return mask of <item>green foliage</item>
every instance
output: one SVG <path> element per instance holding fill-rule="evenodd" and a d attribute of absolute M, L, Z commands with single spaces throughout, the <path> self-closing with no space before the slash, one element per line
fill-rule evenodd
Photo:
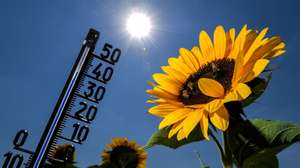
<path fill-rule="evenodd" d="M 70 163 L 68 164 L 66 164 L 64 168 L 77 168 L 77 167 Z"/>
<path fill-rule="evenodd" d="M 267 154 L 261 153 L 263 154 L 256 154 L 252 156 L 251 156 L 245 160 L 243 164 L 243 168 L 278 168 L 279 166 L 279 162 L 276 156 L 271 154 Z"/>
<path fill-rule="evenodd" d="M 173 136 L 173 137 L 169 139 L 168 136 L 168 134 L 171 128 L 171 126 L 170 126 L 163 129 L 156 131 L 150 138 L 147 143 L 144 147 L 144 149 L 147 149 L 152 147 L 156 145 L 161 145 L 169 147 L 175 149 L 179 147 L 196 141 L 200 141 L 205 139 L 202 134 L 201 129 L 200 131 L 200 126 L 197 126 L 190 134 L 187 138 L 180 141 L 177 140 L 176 136 Z"/>
<path fill-rule="evenodd" d="M 228 130 L 228 144 L 232 153 L 234 160 L 238 167 L 247 168 L 259 168 L 263 167 L 272 168 L 278 168 L 278 161 L 275 155 L 295 142 L 300 141 L 300 127 L 296 125 L 290 123 L 278 121 L 274 121 L 258 119 L 255 120 L 249 120 L 236 122 L 232 122 L 230 127 Z"/>
<path fill-rule="evenodd" d="M 89 168 L 100 168 L 100 166 L 98 165 L 93 165 L 91 166 L 87 167 Z"/>
<path fill-rule="evenodd" d="M 264 78 L 262 78 L 258 77 L 247 83 L 247 84 L 251 89 L 252 93 L 249 96 L 249 97 L 242 101 L 243 108 L 249 105 L 258 99 L 264 92 L 268 85 L 270 80 L 271 80 L 271 73 L 270 73 Z"/>

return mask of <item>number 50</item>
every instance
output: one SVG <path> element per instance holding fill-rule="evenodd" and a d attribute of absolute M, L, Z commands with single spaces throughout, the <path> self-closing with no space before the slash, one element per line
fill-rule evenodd
<path fill-rule="evenodd" d="M 107 60 L 108 58 L 110 62 L 114 64 L 117 62 L 118 62 L 119 59 L 121 54 L 121 50 L 118 48 L 113 49 L 113 46 L 111 44 L 107 43 L 105 43 L 104 48 L 103 46 L 102 53 L 99 55 L 103 58 Z"/>

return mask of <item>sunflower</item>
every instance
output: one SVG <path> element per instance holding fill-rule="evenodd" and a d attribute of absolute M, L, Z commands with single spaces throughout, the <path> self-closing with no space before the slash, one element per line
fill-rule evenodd
<path fill-rule="evenodd" d="M 102 157 L 103 165 L 106 164 L 112 164 L 118 166 L 116 167 L 133 168 L 145 168 L 146 166 L 146 161 L 147 155 L 145 151 L 137 144 L 133 141 L 128 141 L 128 139 L 126 138 L 113 138 L 112 142 L 111 144 L 107 144 L 106 147 L 107 149 L 102 153 Z"/>
<path fill-rule="evenodd" d="M 266 28 L 259 32 L 255 30 L 248 29 L 246 24 L 236 37 L 235 33 L 235 29 L 233 28 L 226 32 L 222 26 L 217 26 L 214 32 L 213 39 L 213 43 L 206 31 L 200 31 L 199 40 L 200 45 L 194 47 L 190 50 L 185 48 L 180 48 L 178 57 L 172 57 L 168 59 L 168 66 L 162 66 L 163 73 L 157 73 L 153 74 L 153 78 L 156 83 L 149 83 L 154 87 L 146 92 L 155 97 L 147 102 L 158 104 L 148 110 L 150 114 L 163 118 L 159 125 L 159 129 L 171 126 L 168 136 L 170 138 L 176 134 L 178 141 L 187 138 L 191 131 L 199 124 L 203 135 L 206 139 L 209 139 L 208 134 L 209 123 L 220 130 L 225 131 L 229 125 L 229 114 L 224 104 L 233 101 L 241 101 L 247 98 L 251 93 L 251 89 L 246 83 L 252 80 L 260 75 L 269 63 L 271 58 L 277 57 L 285 52 L 285 45 L 279 36 L 275 36 L 270 38 L 264 38 L 269 28 Z"/>
<path fill-rule="evenodd" d="M 70 144 L 63 144 L 61 145 L 57 145 L 53 151 L 52 153 L 51 151 L 51 157 L 49 157 L 47 161 L 48 161 L 45 166 L 45 168 L 58 167 L 64 167 L 68 165 L 68 166 L 72 167 L 72 164 L 76 162 L 74 162 L 75 158 L 75 149 L 74 145 Z"/>

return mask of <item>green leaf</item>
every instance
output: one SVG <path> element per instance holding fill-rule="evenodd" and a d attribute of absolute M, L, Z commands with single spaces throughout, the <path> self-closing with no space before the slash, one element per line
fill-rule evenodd
<path fill-rule="evenodd" d="M 91 166 L 87 167 L 89 168 L 100 168 L 100 166 L 98 165 L 93 165 Z"/>
<path fill-rule="evenodd" d="M 257 154 L 257 155 L 252 156 L 246 159 L 243 164 L 243 168 L 278 168 L 279 166 L 279 162 L 276 156 L 274 155 L 261 154 Z"/>
<path fill-rule="evenodd" d="M 205 139 L 202 134 L 200 127 L 201 126 L 197 126 L 190 134 L 187 138 L 180 141 L 177 140 L 176 135 L 169 139 L 168 136 L 168 134 L 171 128 L 171 126 L 164 128 L 155 132 L 149 139 L 147 143 L 143 148 L 146 149 L 150 148 L 156 145 L 161 145 L 169 147 L 175 149 L 186 144 L 188 144 L 196 141 L 200 141 Z"/>
<path fill-rule="evenodd" d="M 271 73 L 270 73 L 264 78 L 262 78 L 258 77 L 247 83 L 247 84 L 251 89 L 252 93 L 249 96 L 249 97 L 242 101 L 243 108 L 249 105 L 258 99 L 264 92 L 267 87 L 269 82 L 271 79 Z"/>
<path fill-rule="evenodd" d="M 71 163 L 67 163 L 64 168 L 78 168 L 76 166 Z"/>
<path fill-rule="evenodd" d="M 250 121 L 248 120 L 235 122 L 231 122 L 230 128 L 228 130 L 228 144 L 231 150 L 235 163 L 240 167 L 244 167 L 249 168 L 252 164 L 257 163 L 257 164 L 261 163 L 265 165 L 268 163 L 269 166 L 270 164 L 270 168 L 276 168 L 278 164 L 268 162 L 273 162 L 277 159 L 275 155 L 284 149 L 296 142 L 300 140 L 300 126 L 286 122 L 256 119 Z"/>

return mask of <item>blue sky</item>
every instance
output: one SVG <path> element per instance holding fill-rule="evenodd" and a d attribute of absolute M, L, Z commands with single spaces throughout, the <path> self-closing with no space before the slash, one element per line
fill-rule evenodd
<path fill-rule="evenodd" d="M 246 1 L 231 0 L 225 1 L 220 0 L 162 1 L 146 1 L 84 0 L 21 1 L 12 0 L 0 2 L 0 76 L 1 80 L 0 85 L 1 90 L 0 103 L 1 107 L 0 130 L 0 156 L 12 148 L 11 143 L 16 132 L 22 128 L 28 129 L 30 135 L 25 145 L 26 148 L 34 149 L 52 111 L 78 53 L 83 39 L 89 28 L 94 28 L 101 32 L 101 38 L 96 49 L 97 54 L 105 42 L 109 42 L 115 46 L 121 48 L 123 53 L 120 61 L 115 67 L 115 72 L 113 78 L 107 87 L 107 92 L 103 101 L 99 107 L 100 112 L 93 124 L 87 142 L 77 152 L 78 165 L 84 167 L 90 164 L 97 164 L 100 160 L 100 154 L 105 144 L 110 142 L 112 137 L 125 136 L 141 144 L 145 144 L 152 133 L 156 130 L 160 119 L 147 114 L 147 109 L 151 106 L 145 102 L 149 97 L 144 90 L 149 88 L 147 83 L 153 73 L 160 71 L 160 66 L 165 65 L 169 56 L 177 56 L 179 47 L 190 48 L 198 43 L 198 34 L 203 29 L 211 33 L 216 25 L 222 24 L 226 28 L 234 27 L 239 29 L 245 24 L 254 29 L 261 29 L 266 26 L 270 27 L 269 35 L 281 35 L 287 45 L 287 53 L 274 61 L 272 66 L 276 68 L 267 91 L 257 102 L 245 110 L 249 118 L 260 118 L 282 120 L 300 124 L 299 109 L 300 79 L 298 50 L 300 46 L 298 40 L 300 36 L 299 28 L 300 12 L 298 8 L 300 3 L 295 0 L 282 1 L 270 0 L 262 1 L 258 0 Z M 174 150 L 159 146 L 148 151 L 149 158 L 147 162 L 149 168 L 169 167 L 176 168 L 196 168 L 200 166 L 194 150 L 199 151 L 204 161 L 213 167 L 220 167 L 219 156 L 216 148 L 212 142 L 202 142 L 193 144 Z M 149 38 L 141 41 L 131 39 L 125 30 L 125 19 L 134 8 L 143 11 L 150 16 L 154 26 Z M 300 143 L 279 154 L 281 167 L 297 167 L 300 163 Z"/>

